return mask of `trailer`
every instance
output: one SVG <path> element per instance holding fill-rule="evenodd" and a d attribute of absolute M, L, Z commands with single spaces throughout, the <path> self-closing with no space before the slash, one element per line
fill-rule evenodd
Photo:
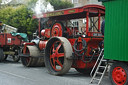
<path fill-rule="evenodd" d="M 78 72 L 84 73 L 89 73 L 94 65 L 99 54 L 100 47 L 100 42 L 102 42 L 104 37 L 101 33 L 100 29 L 101 27 L 102 17 L 104 17 L 105 13 L 105 8 L 104 6 L 96 5 L 85 5 L 85 6 L 60 10 L 44 13 L 42 15 L 38 16 L 34 16 L 32 17 L 39 20 L 38 36 L 35 39 L 28 43 L 25 43 L 24 46 L 23 50 L 23 54 L 21 57 L 22 64 L 25 66 L 42 66 L 45 62 L 45 65 L 47 68 L 50 74 L 57 75 L 62 75 L 68 72 L 71 67 L 75 68 Z M 86 22 L 82 27 L 78 26 L 74 26 L 74 24 L 70 21 L 78 19 L 83 19 L 83 17 Z"/>
<path fill-rule="evenodd" d="M 0 35 L 0 62 L 3 61 L 5 61 L 6 60 L 8 56 L 12 56 L 12 58 L 14 62 L 18 62 L 20 59 L 19 53 L 21 53 L 21 47 L 24 42 L 24 39 L 28 38 L 26 37 L 28 36 L 24 33 L 15 33 L 17 32 L 17 28 L 15 28 L 11 26 L 4 24 L 3 23 Z"/>
<path fill-rule="evenodd" d="M 127 43 L 128 39 L 127 35 L 128 33 L 128 24 L 127 26 L 128 18 L 128 1 L 126 0 L 100 0 L 98 1 L 102 1 L 105 7 L 105 27 L 104 44 L 104 58 L 108 60 L 108 62 L 111 66 L 110 70 L 109 75 L 112 85 L 128 85 L 128 49 L 127 51 L 128 45 Z M 112 65 L 110 64 L 111 62 L 112 64 Z"/>

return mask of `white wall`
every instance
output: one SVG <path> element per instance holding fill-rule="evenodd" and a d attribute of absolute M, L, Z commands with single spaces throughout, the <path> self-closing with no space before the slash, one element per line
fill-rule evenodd
<path fill-rule="evenodd" d="M 102 5 L 102 3 L 100 2 L 97 1 L 99 0 L 88 0 L 87 3 L 88 4 L 95 4 Z"/>

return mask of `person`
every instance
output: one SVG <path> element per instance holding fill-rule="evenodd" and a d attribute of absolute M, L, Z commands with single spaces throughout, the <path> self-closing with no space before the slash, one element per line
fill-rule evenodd
<path fill-rule="evenodd" d="M 102 35 L 104 35 L 105 25 L 105 21 L 104 19 L 101 25 L 101 31 Z"/>
<path fill-rule="evenodd" d="M 0 21 L 0 34 L 2 31 L 2 21 Z"/>

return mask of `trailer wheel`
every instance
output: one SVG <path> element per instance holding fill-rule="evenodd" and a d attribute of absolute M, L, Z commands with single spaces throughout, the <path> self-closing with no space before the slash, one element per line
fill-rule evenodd
<path fill-rule="evenodd" d="M 113 85 L 128 85 L 128 67 L 125 63 L 119 62 L 117 62 L 113 64 L 110 69 L 109 76 L 111 81 Z"/>
<path fill-rule="evenodd" d="M 20 54 L 20 49 L 15 49 L 15 53 L 12 57 L 14 62 L 18 62 L 20 59 L 19 52 Z"/>
<path fill-rule="evenodd" d="M 72 56 L 72 48 L 69 41 L 65 38 L 63 37 L 53 37 L 55 38 L 51 38 L 48 42 L 46 46 L 45 53 L 45 59 L 44 57 L 45 61 L 45 65 L 50 73 L 50 74 L 57 75 L 62 75 L 68 72 L 71 67 L 72 64 L 72 60 L 71 59 L 67 59 L 67 57 Z"/>
<path fill-rule="evenodd" d="M 91 72 L 91 68 L 89 69 L 90 68 L 86 69 L 75 68 L 77 71 L 83 74 L 89 74 Z"/>
<path fill-rule="evenodd" d="M 1 47 L 0 49 L 0 62 L 3 61 L 4 57 L 3 49 Z"/>

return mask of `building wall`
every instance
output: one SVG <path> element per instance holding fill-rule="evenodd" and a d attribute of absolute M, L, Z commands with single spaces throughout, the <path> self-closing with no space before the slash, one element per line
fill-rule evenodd
<path fill-rule="evenodd" d="M 99 0 L 66 0 L 74 4 L 75 7 L 83 6 L 89 4 L 96 4 L 101 5 L 103 3 L 99 2 L 97 1 Z M 73 1 L 76 1 L 78 3 L 73 3 Z"/>

